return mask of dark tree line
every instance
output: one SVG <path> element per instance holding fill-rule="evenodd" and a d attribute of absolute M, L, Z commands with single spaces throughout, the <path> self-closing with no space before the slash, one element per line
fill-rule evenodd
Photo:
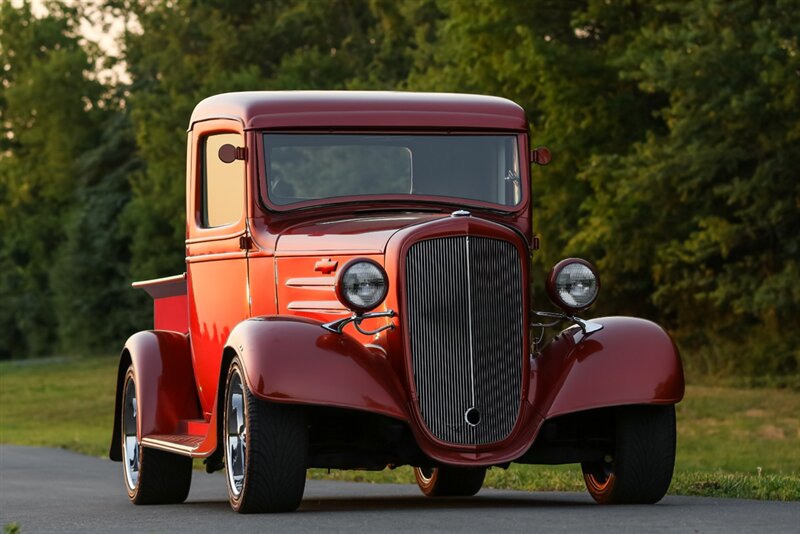
<path fill-rule="evenodd" d="M 0 128 L 0 358 L 58 353 L 115 351 L 129 333 L 149 324 L 147 299 L 128 288 L 129 280 L 180 273 L 183 261 L 185 128 L 195 102 L 224 91 L 263 89 L 386 89 L 472 92 L 510 97 L 528 110 L 534 142 L 552 148 L 555 162 L 534 174 L 535 230 L 544 245 L 534 262 L 542 273 L 563 255 L 581 255 L 598 263 L 604 282 L 598 313 L 642 315 L 665 324 L 678 339 L 690 372 L 721 376 L 788 377 L 800 375 L 800 93 L 800 0 L 661 1 L 639 0 L 336 0 L 204 1 L 108 0 L 100 9 L 131 22 L 121 37 L 119 58 L 110 57 L 77 32 L 86 8 L 50 3 L 47 16 L 34 16 L 29 5 L 0 0 Z M 98 67 L 124 60 L 131 83 L 105 82 L 97 74 Z"/>

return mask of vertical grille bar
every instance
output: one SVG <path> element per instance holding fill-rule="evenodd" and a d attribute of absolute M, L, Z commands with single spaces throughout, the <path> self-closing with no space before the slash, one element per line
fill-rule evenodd
<path fill-rule="evenodd" d="M 411 343 L 410 351 L 421 416 L 431 433 L 439 439 L 456 444 L 486 444 L 502 440 L 511 433 L 520 408 L 523 355 L 523 288 L 519 253 L 512 243 L 491 238 L 459 236 L 420 241 L 409 249 L 406 262 L 408 317 Z M 472 407 L 480 414 L 477 425 L 468 424 L 464 414 Z"/>

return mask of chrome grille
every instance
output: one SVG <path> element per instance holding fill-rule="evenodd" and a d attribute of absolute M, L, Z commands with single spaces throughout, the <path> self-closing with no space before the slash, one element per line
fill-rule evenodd
<path fill-rule="evenodd" d="M 523 295 L 521 261 L 516 247 L 510 242 L 491 238 L 461 236 L 425 240 L 410 246 L 406 263 L 408 314 L 411 359 L 421 416 L 431 433 L 440 440 L 450 443 L 480 445 L 502 440 L 512 432 L 520 407 L 524 340 L 523 335 Z M 480 415 L 477 425 L 467 423 L 466 412 L 474 407 Z"/>

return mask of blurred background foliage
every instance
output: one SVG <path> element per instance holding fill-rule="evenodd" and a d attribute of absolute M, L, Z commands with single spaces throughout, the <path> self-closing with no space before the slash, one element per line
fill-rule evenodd
<path fill-rule="evenodd" d="M 548 145 L 555 154 L 553 164 L 534 173 L 534 230 L 544 244 L 534 260 L 540 278 L 560 257 L 579 254 L 600 267 L 604 287 L 596 314 L 637 314 L 660 322 L 678 339 L 690 380 L 799 385 L 800 365 L 800 0 L 403 0 L 105 0 L 93 4 L 45 2 L 46 12 L 34 10 L 28 2 L 0 0 L 0 359 L 68 352 L 115 352 L 129 333 L 148 326 L 150 309 L 146 297 L 128 288 L 130 280 L 175 274 L 183 271 L 185 130 L 193 106 L 208 95 L 235 90 L 348 89 L 470 92 L 503 96 L 518 102 L 528 113 L 534 145 Z M 101 49 L 79 26 L 97 10 L 125 23 L 115 52 Z M 103 78 L 98 70 L 122 64 L 127 76 Z"/>

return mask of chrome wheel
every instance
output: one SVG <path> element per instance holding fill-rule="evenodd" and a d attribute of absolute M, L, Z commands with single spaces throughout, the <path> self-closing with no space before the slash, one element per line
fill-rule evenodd
<path fill-rule="evenodd" d="M 192 472 L 192 458 L 144 446 L 141 441 L 142 433 L 149 430 L 139 428 L 139 417 L 143 414 L 142 407 L 147 407 L 146 398 L 140 398 L 137 394 L 137 377 L 134 371 L 134 366 L 130 365 L 121 386 L 119 419 L 120 423 L 121 455 L 124 473 L 124 482 L 129 499 L 135 504 L 170 504 L 184 502 L 190 489 Z"/>
<path fill-rule="evenodd" d="M 415 468 L 416 474 L 418 478 L 422 483 L 426 484 L 430 484 L 434 476 L 436 468 L 428 467 L 421 467 Z"/>
<path fill-rule="evenodd" d="M 308 443 L 308 433 L 304 410 L 297 406 L 276 404 L 257 398 L 247 387 L 245 371 L 239 359 L 234 357 L 227 373 L 224 404 L 221 408 L 224 431 L 220 445 L 223 449 L 229 501 L 233 510 L 239 513 L 289 512 L 297 509 L 302 499 L 305 483 Z"/>
<path fill-rule="evenodd" d="M 135 383 L 132 376 L 128 374 L 125 384 L 123 402 L 123 422 L 122 433 L 123 461 L 125 472 L 125 477 L 128 488 L 132 491 L 137 488 L 141 463 L 140 458 L 141 453 L 137 430 L 137 403 Z"/>
<path fill-rule="evenodd" d="M 583 466 L 585 482 L 589 491 L 595 494 L 599 494 L 607 490 L 613 482 L 614 475 L 613 464 L 610 454 L 604 461 L 590 464 Z"/>
<path fill-rule="evenodd" d="M 440 466 L 438 467 L 415 467 L 414 472 L 417 483 L 421 491 L 427 496 L 434 497 L 473 496 L 481 489 L 486 473 L 486 468 L 462 468 L 451 466 Z"/>
<path fill-rule="evenodd" d="M 233 495 L 237 497 L 241 494 L 245 478 L 246 462 L 247 431 L 244 396 L 244 391 L 241 376 L 238 370 L 234 370 L 231 375 L 227 390 L 225 440 L 226 444 L 225 457 L 226 470 L 230 489 Z"/>

